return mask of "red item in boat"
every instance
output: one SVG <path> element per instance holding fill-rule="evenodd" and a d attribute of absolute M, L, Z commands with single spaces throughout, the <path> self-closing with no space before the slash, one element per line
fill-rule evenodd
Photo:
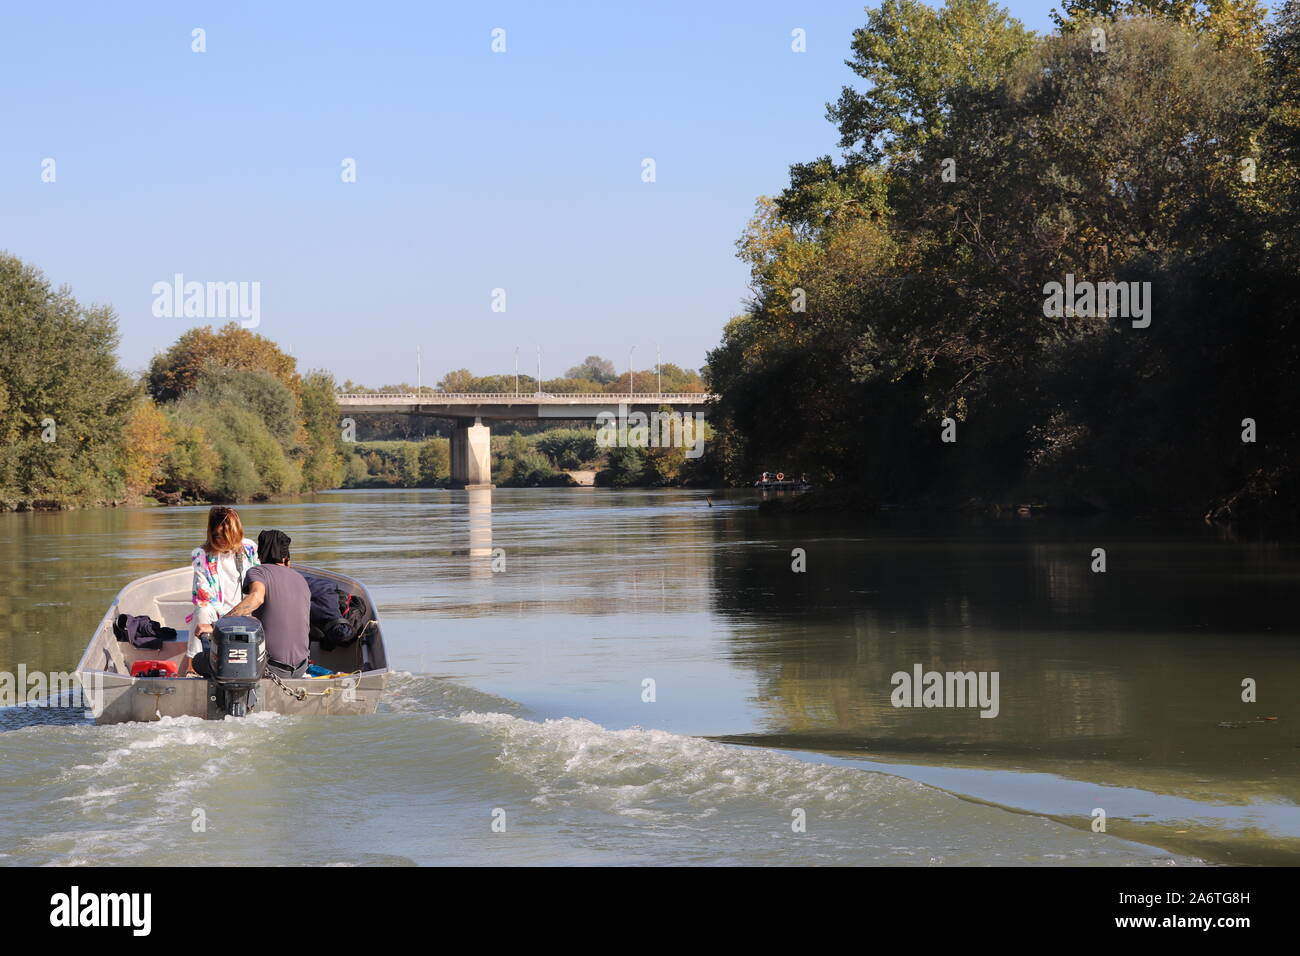
<path fill-rule="evenodd" d="M 131 677 L 175 677 L 179 674 L 177 664 L 171 661 L 161 660 L 142 660 L 131 663 L 130 671 Z"/>

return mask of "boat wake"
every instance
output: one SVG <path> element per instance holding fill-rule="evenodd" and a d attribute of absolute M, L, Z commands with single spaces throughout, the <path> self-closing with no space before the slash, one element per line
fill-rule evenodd
<path fill-rule="evenodd" d="M 685 843 L 692 863 L 770 864 L 967 865 L 997 863 L 1143 865 L 1197 862 L 1147 847 L 1083 833 L 1048 820 L 965 801 L 939 790 L 897 776 L 806 761 L 790 755 L 642 728 L 611 730 L 581 718 L 533 721 L 506 714 L 468 712 L 456 719 L 486 731 L 499 747 L 498 763 L 525 781 L 532 794 L 523 818 L 554 818 L 573 826 L 601 821 L 603 850 L 620 850 L 635 860 L 650 843 Z"/>
<path fill-rule="evenodd" d="M 6 773 L 0 783 L 0 862 L 30 864 L 287 864 L 291 865 L 512 864 L 1059 864 L 1144 865 L 1195 862 L 1159 850 L 975 803 L 900 777 L 650 729 L 609 729 L 584 719 L 533 720 L 515 703 L 432 677 L 394 673 L 378 714 L 364 718 L 305 718 L 259 714 L 216 722 L 185 718 L 119 725 L 37 725 L 0 735 Z"/>

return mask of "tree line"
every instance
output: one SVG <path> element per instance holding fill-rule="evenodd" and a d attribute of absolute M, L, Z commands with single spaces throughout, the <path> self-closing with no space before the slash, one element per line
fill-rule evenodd
<path fill-rule="evenodd" d="M 698 371 L 667 362 L 648 369 L 616 372 L 611 360 L 593 355 L 586 358 L 583 363 L 570 369 L 561 377 L 542 381 L 540 391 L 556 394 L 577 393 L 628 393 L 634 389 L 638 393 L 654 392 L 661 387 L 664 393 L 702 394 L 705 390 L 704 380 Z M 423 386 L 426 392 L 514 394 L 530 395 L 539 391 L 537 378 L 521 372 L 517 377 L 514 373 L 478 375 L 468 369 L 461 368 L 447 373 L 433 386 Z M 418 388 L 407 383 L 371 388 L 354 383 L 349 379 L 341 386 L 344 392 L 370 393 L 401 392 L 414 393 Z"/>
<path fill-rule="evenodd" d="M 118 329 L 112 309 L 79 305 L 67 289 L 54 289 L 38 269 L 10 255 L 0 255 L 0 511 L 129 502 L 151 497 L 169 503 L 250 500 L 343 487 L 444 487 L 449 481 L 449 442 L 412 416 L 365 416 L 358 441 L 345 440 L 334 377 L 327 371 L 298 372 L 296 361 L 270 340 L 237 324 L 189 328 L 169 347 L 155 355 L 143 374 L 134 378 L 118 367 Z M 504 487 L 573 485 L 569 470 L 596 470 L 605 484 L 675 484 L 697 479 L 700 472 L 677 451 L 619 450 L 612 460 L 596 443 L 596 428 L 532 424 L 508 425 L 492 438 L 493 481 Z M 543 383 L 550 391 L 627 391 L 609 361 L 592 355 L 561 379 Z M 475 377 L 463 370 L 447 374 L 439 387 L 449 391 L 507 391 L 505 376 Z M 704 387 L 698 373 L 666 364 L 659 369 L 666 391 L 699 392 Z M 521 386 L 534 390 L 533 379 L 522 379 Z M 348 381 L 345 390 L 366 390 Z"/>
<path fill-rule="evenodd" d="M 325 371 L 297 372 L 295 360 L 267 339 L 233 323 L 219 329 L 202 327 L 186 330 L 170 348 L 154 357 L 145 374 L 135 381 L 117 365 L 117 324 L 111 308 L 81 306 L 66 288 L 55 289 L 38 269 L 10 255 L 0 255 L 0 510 L 116 503 L 151 496 L 164 500 L 240 501 L 340 486 L 345 465 L 334 379 Z"/>
<path fill-rule="evenodd" d="M 1293 402 L 1300 365 L 1300 220 L 1300 2 L 1287 0 L 1270 23 L 1256 0 L 1065 0 L 1050 35 L 1036 35 L 988 0 L 950 0 L 938 9 L 913 0 L 884 0 L 852 36 L 849 65 L 867 87 L 846 87 L 828 107 L 843 153 L 793 165 L 783 191 L 761 200 L 737 247 L 752 272 L 752 298 L 708 357 L 706 380 L 721 399 L 713 418 L 719 468 L 734 482 L 777 467 L 855 489 L 869 502 L 953 504 L 1037 501 L 1065 508 L 1196 512 L 1228 517 L 1295 515 L 1300 472 Z M 1054 311 L 1049 289 L 1115 282 L 1105 309 L 1081 298 Z M 1145 292 L 1148 320 L 1116 293 Z"/>

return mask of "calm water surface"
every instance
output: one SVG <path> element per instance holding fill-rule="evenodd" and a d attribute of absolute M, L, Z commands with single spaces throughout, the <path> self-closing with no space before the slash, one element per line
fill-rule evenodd
<path fill-rule="evenodd" d="M 978 864 L 1141 865 L 1300 862 L 1300 645 L 1295 613 L 1300 550 L 1294 541 L 1134 522 L 888 518 L 856 526 L 840 520 L 760 518 L 751 498 L 678 491 L 498 490 L 490 492 L 356 491 L 240 508 L 248 531 L 280 526 L 294 537 L 295 558 L 365 580 L 383 615 L 394 678 L 378 715 L 328 720 L 257 715 L 241 722 L 170 721 L 97 728 L 72 712 L 18 707 L 0 711 L 0 863 L 529 863 Z M 130 579 L 184 563 L 201 536 L 206 508 L 145 508 L 0 516 L 0 671 L 71 671 L 111 598 Z M 893 708 L 890 676 L 920 663 L 928 671 L 998 671 L 1001 713 L 991 720 L 968 708 Z M 1094 547 L 1107 549 L 1107 573 L 1089 571 Z M 1241 702 L 1243 678 L 1258 682 L 1258 703 Z M 807 571 L 791 571 L 793 548 L 806 552 Z M 1095 809 L 1106 810 L 1106 833 L 1091 831 Z M 791 832 L 795 810 L 807 819 L 806 833 Z M 201 809 L 208 831 L 190 826 Z"/>

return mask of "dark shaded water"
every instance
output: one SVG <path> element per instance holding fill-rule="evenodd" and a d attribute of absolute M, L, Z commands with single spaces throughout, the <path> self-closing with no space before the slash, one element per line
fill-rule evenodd
<path fill-rule="evenodd" d="M 760 518 L 745 493 L 708 503 L 702 492 L 549 490 L 343 492 L 240 509 L 249 530 L 278 525 L 292 533 L 297 558 L 366 580 L 383 614 L 397 679 L 381 715 L 351 720 L 261 718 L 245 724 L 183 721 L 98 729 L 63 711 L 0 713 L 0 846 L 16 862 L 269 862 L 264 836 L 293 826 L 295 807 L 367 802 L 378 816 L 284 848 L 287 862 L 1157 863 L 1161 862 L 1300 862 L 1300 654 L 1294 608 L 1300 556 L 1296 543 L 1233 536 L 1210 528 L 1092 521 L 887 519 L 854 528 L 841 521 Z M 130 579 L 183 563 L 200 536 L 205 509 L 157 508 L 0 516 L 0 671 L 71 670 L 113 594 Z M 999 716 L 983 720 L 974 708 L 893 708 L 891 675 L 919 664 L 926 670 L 998 672 Z M 264 838 L 221 833 L 221 821 L 251 796 L 259 806 Z M 210 833 L 194 834 L 189 822 L 199 808 L 213 821 Z M 1107 549 L 1107 573 L 1089 570 L 1095 547 Z M 1258 682 L 1258 703 L 1241 702 L 1244 678 Z M 1096 808 L 1107 812 L 1107 833 L 1089 829 Z M 494 809 L 510 819 L 505 834 L 490 829 Z M 791 571 L 794 548 L 806 552 L 806 572 Z M 793 812 L 805 813 L 807 833 L 791 832 Z M 285 769 L 297 783 L 291 796 L 276 781 Z"/>

